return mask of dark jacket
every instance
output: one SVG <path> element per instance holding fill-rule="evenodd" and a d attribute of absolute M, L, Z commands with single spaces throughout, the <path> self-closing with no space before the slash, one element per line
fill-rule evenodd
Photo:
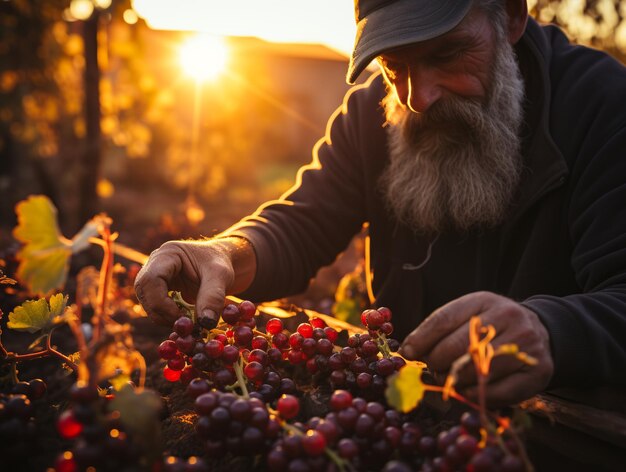
<path fill-rule="evenodd" d="M 388 160 L 384 116 L 380 103 L 385 91 L 380 75 L 374 75 L 365 85 L 354 87 L 329 122 L 326 137 L 315 146 L 313 163 L 300 170 L 297 185 L 279 200 L 266 204 L 231 230 L 251 240 L 258 257 L 258 270 L 253 284 L 243 296 L 255 300 L 269 300 L 302 291 L 321 266 L 331 263 L 364 224 L 369 224 L 370 264 L 377 304 L 391 307 L 398 340 L 407 334 L 434 309 L 466 293 L 485 289 L 513 298 L 536 312 L 550 333 L 555 372 L 551 386 L 572 385 L 583 378 L 591 383 L 626 383 L 626 69 L 603 52 L 569 44 L 563 33 L 553 26 L 541 27 L 531 19 L 524 35 L 515 48 L 526 85 L 525 118 L 523 133 L 524 176 L 507 221 L 497 228 L 469 234 L 442 234 L 432 245 L 430 259 L 422 268 L 416 269 L 426 258 L 430 242 L 395 224 L 385 208 L 377 180 Z"/>

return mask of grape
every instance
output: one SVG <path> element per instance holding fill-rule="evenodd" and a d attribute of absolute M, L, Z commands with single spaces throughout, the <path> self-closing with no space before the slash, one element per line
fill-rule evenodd
<path fill-rule="evenodd" d="M 179 380 L 181 376 L 181 371 L 179 370 L 174 370 L 166 366 L 163 371 L 163 374 L 166 379 L 171 382 L 175 382 Z"/>
<path fill-rule="evenodd" d="M 225 363 L 230 364 L 231 364 L 237 361 L 239 357 L 239 351 L 236 346 L 230 345 L 225 345 L 222 354 L 222 359 Z"/>
<path fill-rule="evenodd" d="M 366 323 L 364 324 L 370 329 L 375 330 L 379 328 L 384 322 L 384 317 L 379 311 L 375 310 L 369 310 L 365 318 Z"/>
<path fill-rule="evenodd" d="M 200 395 L 196 398 L 194 403 L 196 412 L 200 415 L 209 415 L 214 408 L 218 405 L 218 395 L 214 392 L 208 392 Z"/>
<path fill-rule="evenodd" d="M 297 328 L 297 332 L 305 338 L 311 338 L 313 333 L 313 327 L 308 323 L 301 323 Z"/>
<path fill-rule="evenodd" d="M 59 433 L 63 438 L 68 439 L 76 438 L 82 431 L 83 425 L 75 418 L 71 408 L 62 412 L 57 421 L 57 429 Z"/>
<path fill-rule="evenodd" d="M 251 344 L 252 349 L 258 349 L 263 351 L 267 351 L 269 347 L 269 344 L 267 340 L 264 336 L 255 336 L 252 341 Z"/>
<path fill-rule="evenodd" d="M 204 350 L 208 357 L 212 359 L 218 359 L 221 357 L 224 350 L 224 345 L 221 341 L 214 339 L 208 341 L 205 345 Z"/>
<path fill-rule="evenodd" d="M 279 399 L 277 403 L 277 408 L 278 412 L 282 418 L 287 420 L 294 418 L 298 414 L 300 406 L 298 400 L 295 396 L 291 395 L 283 394 Z"/>
<path fill-rule="evenodd" d="M 256 313 L 256 306 L 252 302 L 247 300 L 243 300 L 238 307 L 241 314 L 242 320 L 248 320 L 253 319 Z"/>
<path fill-rule="evenodd" d="M 345 390 L 336 390 L 331 396 L 329 404 L 332 411 L 338 412 L 339 411 L 347 408 L 352 405 L 353 398 L 351 393 Z"/>
<path fill-rule="evenodd" d="M 252 381 L 258 381 L 262 379 L 264 374 L 264 369 L 261 363 L 254 361 L 248 363 L 244 368 L 244 374 Z"/>
<path fill-rule="evenodd" d="M 358 455 L 359 451 L 358 447 L 355 442 L 351 439 L 347 438 L 342 438 L 339 442 L 337 446 L 337 451 L 340 456 L 344 458 L 349 460 L 354 458 Z"/>
<path fill-rule="evenodd" d="M 42 397 L 46 393 L 47 389 L 47 385 L 45 381 L 38 378 L 36 378 L 29 381 L 31 391 L 29 397 L 32 400 L 36 400 Z"/>
<path fill-rule="evenodd" d="M 210 391 L 211 387 L 207 379 L 200 378 L 196 378 L 191 380 L 187 386 L 186 391 L 187 395 L 194 399 L 201 395 L 206 393 Z"/>
<path fill-rule="evenodd" d="M 277 318 L 271 318 L 266 324 L 266 332 L 272 335 L 275 335 L 279 333 L 283 330 L 283 324 L 281 320 Z"/>
<path fill-rule="evenodd" d="M 227 304 L 222 313 L 222 319 L 227 323 L 233 327 L 241 318 L 241 313 L 237 305 L 231 304 Z"/>
<path fill-rule="evenodd" d="M 337 340 L 338 336 L 338 333 L 334 328 L 326 326 L 328 327 L 323 328 L 324 332 L 326 335 L 327 339 L 333 343 Z"/>
<path fill-rule="evenodd" d="M 252 329 L 246 326 L 237 326 L 234 330 L 234 340 L 237 345 L 242 346 L 250 346 L 252 340 L 254 336 Z"/>
<path fill-rule="evenodd" d="M 313 456 L 317 456 L 323 454 L 326 447 L 326 438 L 320 432 L 313 430 L 309 430 L 303 438 L 302 441 L 302 446 L 304 450 L 308 455 Z"/>
<path fill-rule="evenodd" d="M 167 361 L 167 367 L 172 370 L 180 371 L 181 370 L 185 367 L 186 363 L 185 358 L 179 353 L 177 356 Z"/>
<path fill-rule="evenodd" d="M 186 353 L 190 353 L 194 349 L 195 345 L 195 340 L 191 334 L 187 334 L 189 335 L 181 336 L 177 339 L 176 339 L 175 343 L 179 351 Z M 189 318 L 184 318 L 187 319 Z"/>
<path fill-rule="evenodd" d="M 194 327 L 194 323 L 189 317 L 185 316 L 181 316 L 174 322 L 173 329 L 180 337 L 185 337 L 191 335 Z"/>

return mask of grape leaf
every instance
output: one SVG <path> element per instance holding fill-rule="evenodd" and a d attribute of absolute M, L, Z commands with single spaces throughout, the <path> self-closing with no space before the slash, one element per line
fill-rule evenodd
<path fill-rule="evenodd" d="M 385 391 L 387 402 L 397 410 L 407 413 L 415 408 L 420 402 L 424 396 L 425 388 L 421 378 L 423 370 L 423 364 L 409 362 L 396 373 L 390 376 L 387 381 L 387 387 Z"/>
<path fill-rule="evenodd" d="M 18 224 L 13 231 L 14 237 L 24 245 L 16 256 L 20 260 L 15 276 L 34 294 L 44 296 L 55 290 L 63 287 L 67 278 L 70 256 L 89 247 L 89 239 L 97 235 L 102 216 L 96 217 L 89 221 L 73 239 L 69 240 L 60 233 L 57 221 L 57 210 L 49 199 L 42 195 L 33 195 L 17 204 L 16 209 Z"/>
<path fill-rule="evenodd" d="M 131 432 L 136 439 L 145 447 L 142 448 L 157 457 L 160 456 L 160 425 L 159 414 L 162 408 L 162 402 L 158 395 L 153 391 L 146 389 L 136 389 L 128 384 L 115 394 L 115 396 L 110 403 L 111 410 L 117 410 L 120 414 L 120 420 Z"/>
<path fill-rule="evenodd" d="M 16 255 L 20 261 L 15 276 L 26 285 L 33 294 L 46 295 L 55 288 L 64 286 L 67 275 L 71 253 L 71 243 L 62 236 L 59 230 L 57 222 L 56 208 L 46 196 L 32 196 L 16 205 L 18 224 L 13 232 L 14 237 L 25 245 Z"/>
<path fill-rule="evenodd" d="M 41 330 L 46 332 L 53 326 L 67 320 L 68 316 L 73 316 L 75 315 L 65 313 L 68 297 L 60 293 L 50 297 L 49 304 L 44 297 L 37 300 L 30 300 L 15 308 L 9 315 L 8 328 L 20 331 L 26 331 L 33 333 Z"/>

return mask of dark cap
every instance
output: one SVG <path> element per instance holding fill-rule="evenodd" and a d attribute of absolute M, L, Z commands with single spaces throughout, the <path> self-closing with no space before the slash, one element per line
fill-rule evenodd
<path fill-rule="evenodd" d="M 347 75 L 347 82 L 352 84 L 369 63 L 376 57 L 387 50 L 430 39 L 446 33 L 458 25 L 468 12 L 473 0 L 355 0 L 355 14 L 357 25 L 355 44 L 351 58 Z"/>

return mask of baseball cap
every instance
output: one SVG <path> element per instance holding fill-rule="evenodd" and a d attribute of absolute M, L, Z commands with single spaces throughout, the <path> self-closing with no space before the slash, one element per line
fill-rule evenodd
<path fill-rule="evenodd" d="M 355 18 L 357 25 L 355 44 L 350 61 L 346 81 L 352 85 L 360 74 L 374 58 L 387 50 L 430 39 L 446 33 L 458 25 L 468 12 L 473 0 L 355 0 Z"/>

